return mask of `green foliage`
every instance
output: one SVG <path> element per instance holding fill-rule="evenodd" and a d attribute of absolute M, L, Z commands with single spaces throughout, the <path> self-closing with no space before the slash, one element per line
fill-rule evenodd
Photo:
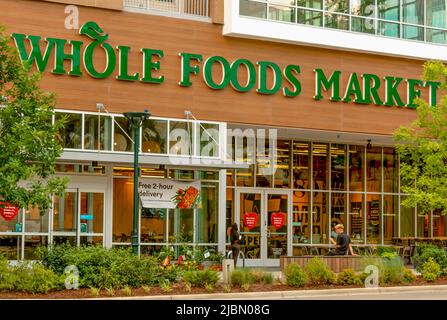
<path fill-rule="evenodd" d="M 135 287 L 140 287 L 143 285 L 155 285 L 164 280 L 175 281 L 180 277 L 181 270 L 173 265 L 166 268 L 161 268 L 157 259 L 152 257 L 139 257 L 132 254 L 130 250 L 124 249 L 108 249 L 98 246 L 72 247 L 68 245 L 64 245 L 45 248 L 40 248 L 39 255 L 44 265 L 58 274 L 62 275 L 66 266 L 74 265 L 79 269 L 79 277 L 80 287 L 119 288 L 126 286 Z"/>
<path fill-rule="evenodd" d="M 431 258 L 438 264 L 440 265 L 442 273 L 445 274 L 447 270 L 447 252 L 444 248 L 440 248 L 436 246 L 432 245 L 424 245 L 417 248 L 416 254 L 414 258 L 416 268 L 420 273 L 422 270 L 422 265 L 426 262 Z"/>
<path fill-rule="evenodd" d="M 90 292 L 91 296 L 96 297 L 98 297 L 100 294 L 100 290 L 99 288 L 91 287 L 90 288 Z"/>
<path fill-rule="evenodd" d="M 219 281 L 219 277 L 218 273 L 212 270 L 208 269 L 204 270 L 192 270 L 184 272 L 183 277 L 184 281 L 191 284 L 191 286 L 196 287 L 200 287 L 205 288 L 206 285 L 210 285 L 215 286 L 218 281 Z"/>
<path fill-rule="evenodd" d="M 165 293 L 169 293 L 173 291 L 172 285 L 171 285 L 170 281 L 166 279 L 166 280 L 161 281 L 159 285 L 163 292 Z"/>
<path fill-rule="evenodd" d="M 403 262 L 401 258 L 395 254 L 385 253 L 384 257 L 376 258 L 365 257 L 362 262 L 363 268 L 369 265 L 373 265 L 377 267 L 379 271 L 379 284 L 399 283 L 403 281 L 403 277 L 405 268 Z M 363 277 L 366 278 L 367 274 Z"/>
<path fill-rule="evenodd" d="M 143 285 L 142 288 L 146 294 L 149 294 L 151 290 L 151 287 L 146 285 Z"/>
<path fill-rule="evenodd" d="M 52 118 L 56 102 L 54 95 L 42 91 L 39 87 L 40 75 L 28 73 L 30 69 L 28 63 L 21 64 L 17 50 L 10 46 L 10 38 L 4 34 L 4 29 L 0 27 L 0 105 L 4 106 L 0 110 L 0 198 L 21 208 L 38 207 L 43 214 L 48 209 L 51 203 L 51 194 L 61 195 L 65 189 L 67 179 L 53 176 L 56 162 L 64 150 L 56 137 L 59 131 L 64 125 L 63 121 L 58 121 L 53 125 Z M 22 181 L 28 181 L 24 185 Z"/>
<path fill-rule="evenodd" d="M 115 290 L 112 288 L 106 288 L 106 289 L 108 296 L 112 297 L 115 296 Z"/>
<path fill-rule="evenodd" d="M 335 274 L 325 263 L 321 258 L 315 257 L 308 262 L 305 268 L 307 274 L 308 274 L 310 281 L 314 284 L 330 284 L 334 283 L 336 278 Z"/>
<path fill-rule="evenodd" d="M 250 288 L 250 283 L 243 283 L 241 287 L 244 292 L 248 292 Z"/>
<path fill-rule="evenodd" d="M 215 287 L 213 286 L 215 285 L 210 284 L 206 283 L 208 284 L 205 284 L 205 288 L 208 293 L 210 293 L 214 292 Z"/>
<path fill-rule="evenodd" d="M 405 268 L 403 272 L 402 281 L 402 282 L 407 283 L 411 283 L 417 280 L 417 278 L 415 274 L 409 269 L 407 269 Z"/>
<path fill-rule="evenodd" d="M 245 284 L 251 284 L 255 282 L 255 277 L 253 273 L 250 269 L 244 268 L 242 269 L 238 269 L 232 272 L 231 275 L 231 285 L 233 286 L 237 286 L 241 287 Z"/>
<path fill-rule="evenodd" d="M 129 286 L 125 286 L 122 290 L 122 291 L 124 295 L 129 297 L 132 296 L 132 291 L 130 287 Z"/>
<path fill-rule="evenodd" d="M 225 284 L 223 287 L 225 293 L 231 293 L 232 289 L 230 284 Z"/>
<path fill-rule="evenodd" d="M 402 202 L 404 206 L 409 208 L 417 206 L 420 212 L 426 212 L 439 209 L 443 214 L 447 214 L 447 106 L 447 97 L 443 96 L 434 108 L 421 99 L 414 100 L 417 107 L 417 119 L 409 126 L 402 126 L 395 131 L 394 138 L 397 143 L 396 148 L 400 156 L 400 173 L 403 192 L 409 194 Z M 447 88 L 447 68 L 441 61 L 432 61 L 424 63 L 424 80 L 431 81 L 439 81 L 442 88 Z"/>
<path fill-rule="evenodd" d="M 430 282 L 436 281 L 441 274 L 441 268 L 439 264 L 431 257 L 428 260 L 422 264 L 422 271 L 421 269 L 422 277 L 423 279 Z"/>
<path fill-rule="evenodd" d="M 379 256 L 383 256 L 383 254 L 388 253 L 396 253 L 396 249 L 394 247 L 384 246 L 378 246 L 375 251 L 375 255 Z"/>
<path fill-rule="evenodd" d="M 362 283 L 363 283 L 358 275 L 351 269 L 346 269 L 338 274 L 337 279 L 337 284 L 344 285 L 344 286 L 353 285 L 362 285 Z"/>
<path fill-rule="evenodd" d="M 39 263 L 22 262 L 13 267 L 9 267 L 6 260 L 0 257 L 0 291 L 20 291 L 30 293 L 47 293 L 50 291 L 63 288 L 64 281 L 62 277 L 47 269 Z"/>
<path fill-rule="evenodd" d="M 286 282 L 288 286 L 302 287 L 306 285 L 308 281 L 308 275 L 298 264 L 292 263 L 287 266 L 285 273 L 286 281 Z"/>
<path fill-rule="evenodd" d="M 273 275 L 270 273 L 265 273 L 263 277 L 262 282 L 266 284 L 272 284 L 274 279 L 273 280 Z"/>
<path fill-rule="evenodd" d="M 187 282 L 185 284 L 184 290 L 185 288 L 185 292 L 190 293 L 192 291 L 192 287 L 191 283 Z"/>

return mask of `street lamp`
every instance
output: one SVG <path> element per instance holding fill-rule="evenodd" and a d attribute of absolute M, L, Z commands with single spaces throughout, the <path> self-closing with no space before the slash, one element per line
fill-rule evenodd
<path fill-rule="evenodd" d="M 149 119 L 150 115 L 151 115 L 147 109 L 143 112 L 127 112 L 122 114 L 129 120 L 131 129 L 134 133 L 134 182 L 133 205 L 133 218 L 132 243 L 132 250 L 133 254 L 138 254 L 138 210 L 139 206 L 138 199 L 138 179 L 139 175 L 138 162 L 140 139 L 140 129 L 144 121 L 145 120 Z"/>

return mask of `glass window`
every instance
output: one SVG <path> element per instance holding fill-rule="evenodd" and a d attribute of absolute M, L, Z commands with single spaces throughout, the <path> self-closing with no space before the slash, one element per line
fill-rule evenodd
<path fill-rule="evenodd" d="M 384 197 L 383 220 L 384 244 L 392 244 L 394 239 L 398 237 L 398 216 L 399 204 L 397 195 L 385 195 Z"/>
<path fill-rule="evenodd" d="M 169 146 L 169 153 L 175 155 L 192 155 L 193 148 L 192 144 L 193 128 L 193 124 L 189 122 L 174 121 L 170 121 Z"/>
<path fill-rule="evenodd" d="M 236 172 L 236 176 L 237 186 L 253 187 L 254 183 L 254 165 L 250 165 L 248 169 L 237 169 Z"/>
<path fill-rule="evenodd" d="M 165 176 L 165 169 L 153 168 L 140 168 L 140 176 L 143 177 L 151 177 L 164 178 Z"/>
<path fill-rule="evenodd" d="M 446 237 L 447 235 L 447 215 L 443 215 L 441 211 L 436 209 L 433 213 L 433 237 Z"/>
<path fill-rule="evenodd" d="M 352 243 L 360 244 L 365 242 L 364 231 L 364 194 L 353 194 L 352 192 L 349 196 L 349 227 L 350 235 Z"/>
<path fill-rule="evenodd" d="M 269 145 L 269 139 L 264 139 L 264 145 L 257 144 L 256 164 L 257 162 L 256 169 L 256 187 L 272 187 L 273 181 L 273 172 L 274 166 L 273 168 L 271 149 Z"/>
<path fill-rule="evenodd" d="M 349 0 L 325 0 L 325 7 L 327 11 L 332 12 L 336 12 L 349 13 Z"/>
<path fill-rule="evenodd" d="M 297 10 L 293 7 L 289 7 L 274 5 L 273 4 L 269 6 L 269 19 L 274 20 L 288 22 L 295 22 L 295 16 L 296 18 L 295 10 Z"/>
<path fill-rule="evenodd" d="M 403 38 L 406 39 L 413 40 L 424 41 L 424 29 L 423 27 L 419 27 L 407 25 L 403 25 Z"/>
<path fill-rule="evenodd" d="M 313 189 L 318 190 L 327 190 L 328 188 L 328 144 L 322 144 L 314 143 L 312 147 L 313 174 Z"/>
<path fill-rule="evenodd" d="M 46 212 L 41 213 L 38 207 L 34 207 L 27 210 L 26 209 L 25 216 L 25 232 L 40 233 L 44 233 L 48 232 L 49 228 L 49 210 L 44 211 Z"/>
<path fill-rule="evenodd" d="M 206 185 L 202 185 L 201 192 L 201 207 L 197 211 L 197 242 L 206 243 L 218 243 L 218 190 L 218 183 L 206 183 Z"/>
<path fill-rule="evenodd" d="M 447 28 L 447 20 L 446 22 L 447 14 L 446 10 L 447 4 L 447 0 L 428 0 L 430 1 L 426 1 L 426 13 L 427 17 L 426 22 L 427 26 L 437 27 L 442 28 Z"/>
<path fill-rule="evenodd" d="M 427 28 L 427 39 L 425 39 L 429 42 L 440 44 L 447 44 L 447 32 L 442 30 L 432 29 Z"/>
<path fill-rule="evenodd" d="M 113 242 L 122 242 L 131 243 L 131 235 L 133 219 L 132 213 L 133 211 L 133 179 L 118 178 L 114 178 L 113 191 L 113 199 L 115 199 L 113 202 Z"/>
<path fill-rule="evenodd" d="M 112 122 L 112 118 L 109 116 L 102 116 L 86 114 L 84 117 L 84 149 L 89 150 L 111 150 L 111 142 Z"/>
<path fill-rule="evenodd" d="M 245 257 L 251 259 L 260 258 L 261 250 L 261 221 L 260 217 L 262 208 L 261 205 L 261 201 L 262 195 L 259 193 L 240 193 L 240 206 L 239 219 L 240 233 L 242 236 L 242 240 L 241 251 L 245 252 Z M 244 218 L 248 216 L 252 221 L 257 223 L 252 225 L 251 223 L 246 225 L 247 219 Z"/>
<path fill-rule="evenodd" d="M 398 193 L 398 154 L 394 148 L 386 148 L 386 146 L 383 150 L 384 156 L 383 160 L 384 180 L 384 192 Z"/>
<path fill-rule="evenodd" d="M 40 247 L 44 247 L 48 246 L 48 238 L 47 236 L 35 235 L 26 235 L 24 238 L 24 259 L 27 260 L 39 260 L 39 256 L 37 254 L 37 249 Z"/>
<path fill-rule="evenodd" d="M 115 117 L 114 132 L 114 151 L 119 151 L 128 152 L 133 151 L 133 144 L 130 138 L 133 137 L 132 131 L 130 127 L 130 123 L 128 119 L 123 117 Z"/>
<path fill-rule="evenodd" d="M 403 237 L 414 237 L 415 235 L 415 220 L 416 212 L 415 208 L 407 208 L 401 205 L 400 220 L 401 225 L 400 236 Z M 407 197 L 405 196 L 401 196 L 401 202 Z"/>
<path fill-rule="evenodd" d="M 364 33 L 375 34 L 375 20 L 366 18 L 362 18 L 352 17 L 351 20 L 351 31 L 359 32 Z"/>
<path fill-rule="evenodd" d="M 292 6 L 295 5 L 295 0 L 267 0 L 271 3 L 275 3 L 279 4 L 288 5 Z M 299 1 L 301 0 L 297 0 Z"/>
<path fill-rule="evenodd" d="M 381 244 L 381 224 L 380 226 L 381 220 L 381 196 L 377 195 L 367 194 L 366 197 L 366 201 L 367 208 L 366 212 L 367 216 L 366 215 L 367 244 Z"/>
<path fill-rule="evenodd" d="M 102 233 L 103 231 L 104 202 L 104 193 L 81 192 L 81 197 L 80 226 L 80 233 Z"/>
<path fill-rule="evenodd" d="M 351 13 L 354 15 L 375 18 L 375 0 L 351 0 Z"/>
<path fill-rule="evenodd" d="M 382 165 L 381 167 L 382 161 L 381 162 L 382 154 L 382 147 L 372 147 L 371 149 L 367 149 L 367 160 L 366 164 L 367 174 L 367 192 L 381 192 Z"/>
<path fill-rule="evenodd" d="M 169 242 L 176 243 L 193 243 L 194 210 L 192 209 L 169 209 Z"/>
<path fill-rule="evenodd" d="M 293 188 L 300 189 L 310 189 L 310 183 L 309 179 L 310 175 L 310 156 L 309 154 L 310 150 L 309 143 L 301 142 L 293 142 L 293 182 L 294 180 Z"/>
<path fill-rule="evenodd" d="M 230 230 L 233 224 L 236 223 L 234 216 L 234 194 L 235 192 L 233 188 L 227 188 L 226 191 L 226 225 L 227 235 L 226 242 L 229 242 Z"/>
<path fill-rule="evenodd" d="M 255 17 L 260 18 L 264 18 L 264 20 L 267 16 L 267 4 L 265 3 L 261 3 L 248 0 L 240 0 L 240 5 L 239 9 L 240 15 Z"/>
<path fill-rule="evenodd" d="M 103 243 L 103 237 L 101 236 L 81 236 L 80 241 L 80 245 L 82 246 L 91 245 L 95 245 L 95 246 L 104 244 Z"/>
<path fill-rule="evenodd" d="M 414 24 L 423 25 L 424 23 L 424 0 L 403 0 L 403 6 L 402 10 L 403 14 L 403 22 L 411 23 Z"/>
<path fill-rule="evenodd" d="M 329 240 L 328 238 L 329 230 L 329 225 L 328 202 L 329 194 L 326 192 L 313 192 L 314 202 L 313 201 L 312 220 L 312 244 L 327 244 Z"/>
<path fill-rule="evenodd" d="M 364 191 L 364 164 L 365 152 L 364 154 L 365 148 L 362 146 L 356 146 L 350 145 L 349 148 L 349 191 Z"/>
<path fill-rule="evenodd" d="M 8 236 L 0 235 L 0 254 L 3 254 L 7 260 L 17 260 L 21 259 L 21 243 L 22 237 L 14 236 Z"/>
<path fill-rule="evenodd" d="M 323 9 L 323 0 L 297 0 L 297 5 L 299 6 L 316 9 Z"/>
<path fill-rule="evenodd" d="M 82 114 L 72 113 L 66 113 L 56 112 L 55 116 L 55 120 L 58 121 L 61 119 L 66 119 L 65 126 L 59 133 L 59 139 L 63 147 L 67 149 L 82 149 Z"/>
<path fill-rule="evenodd" d="M 73 247 L 77 245 L 76 241 L 76 237 L 72 236 L 53 236 L 52 244 L 54 245 L 58 245 L 67 244 Z"/>
<path fill-rule="evenodd" d="M 76 232 L 77 228 L 78 199 L 78 192 L 65 192 L 63 197 L 54 196 L 53 214 L 54 212 L 53 221 L 53 231 L 60 232 Z"/>
<path fill-rule="evenodd" d="M 325 25 L 326 26 L 324 27 L 337 29 L 342 30 L 349 30 L 349 17 L 344 15 L 335 14 L 329 13 L 327 13 Z"/>
<path fill-rule="evenodd" d="M 22 232 L 23 216 L 23 210 L 19 210 L 17 215 L 11 220 L 7 221 L 3 216 L 0 216 L 0 232 Z"/>
<path fill-rule="evenodd" d="M 340 144 L 331 144 L 331 151 L 330 149 L 331 157 L 331 190 L 346 190 L 346 156 L 347 146 Z"/>
<path fill-rule="evenodd" d="M 319 11 L 314 11 L 308 10 L 298 9 L 298 18 L 297 22 L 301 24 L 311 25 L 316 26 L 323 26 L 323 13 Z"/>
<path fill-rule="evenodd" d="M 200 123 L 198 125 L 199 131 L 198 129 L 199 134 L 197 143 L 200 147 L 199 153 L 201 157 L 219 157 L 219 124 L 204 123 Z"/>
<path fill-rule="evenodd" d="M 142 243 L 161 243 L 166 242 L 166 227 L 167 209 L 161 208 L 141 208 L 141 233 L 140 237 Z"/>
<path fill-rule="evenodd" d="M 428 212 L 419 212 L 418 210 L 417 215 L 417 237 L 430 237 L 431 235 L 431 220 L 430 213 Z"/>
<path fill-rule="evenodd" d="M 142 128 L 142 152 L 144 153 L 167 154 L 167 120 L 154 120 L 150 119 L 145 121 L 144 122 Z"/>
<path fill-rule="evenodd" d="M 293 219 L 292 223 L 293 235 L 293 243 L 310 243 L 310 224 L 309 205 L 310 207 L 309 198 L 309 192 L 299 191 L 295 191 L 293 194 Z"/>
<path fill-rule="evenodd" d="M 230 187 L 235 185 L 235 170 L 233 169 L 227 169 L 226 174 L 226 185 Z"/>
<path fill-rule="evenodd" d="M 275 157 L 275 163 L 274 184 L 275 188 L 290 188 L 290 154 L 291 142 L 286 140 L 277 140 L 277 147 Z"/>
<path fill-rule="evenodd" d="M 331 192 L 331 224 L 330 236 L 336 241 L 336 235 L 334 227 L 338 224 L 342 224 L 346 227 L 345 231 L 347 231 L 347 221 L 346 208 L 347 194 L 343 193 Z M 329 238 L 328 241 L 329 244 Z"/>
<path fill-rule="evenodd" d="M 184 170 L 174 169 L 170 169 L 168 172 L 168 178 L 174 179 L 185 180 L 194 180 L 194 171 L 192 170 Z"/>
<path fill-rule="evenodd" d="M 381 19 L 395 21 L 399 21 L 400 19 L 400 0 L 377 0 L 378 14 L 378 18 Z"/>
<path fill-rule="evenodd" d="M 383 36 L 399 38 L 400 36 L 400 25 L 396 23 L 385 22 L 383 21 L 379 21 L 378 34 Z"/>

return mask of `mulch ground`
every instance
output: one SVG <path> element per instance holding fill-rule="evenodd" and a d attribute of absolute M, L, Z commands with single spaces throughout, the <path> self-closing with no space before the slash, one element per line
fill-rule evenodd
<path fill-rule="evenodd" d="M 78 290 L 70 290 L 56 291 L 45 294 L 31 294 L 23 292 L 0 292 L 0 299 L 81 299 L 98 298 L 93 296 L 90 289 L 83 288 Z M 231 293 L 244 292 L 258 292 L 281 291 L 305 290 L 326 289 L 360 288 L 361 286 L 322 285 L 308 285 L 303 288 L 292 287 L 282 284 L 274 284 L 270 285 L 264 284 L 251 284 L 248 291 L 244 291 L 240 288 L 236 287 L 231 287 Z M 205 294 L 209 293 L 203 288 L 191 288 L 191 292 L 186 291 L 184 283 L 177 283 L 172 286 L 172 291 L 168 293 L 164 292 L 160 287 L 152 287 L 148 294 L 141 288 L 132 289 L 132 296 L 136 296 L 185 295 L 186 300 L 189 294 Z M 398 284 L 381 285 L 381 287 L 406 286 L 441 285 L 447 285 L 447 278 L 442 278 L 430 283 L 418 278 L 415 282 L 408 284 Z M 121 290 L 117 289 L 113 297 L 123 297 L 127 296 Z M 105 298 L 111 297 L 104 288 L 98 297 Z M 223 286 L 219 286 L 211 293 L 225 293 Z"/>

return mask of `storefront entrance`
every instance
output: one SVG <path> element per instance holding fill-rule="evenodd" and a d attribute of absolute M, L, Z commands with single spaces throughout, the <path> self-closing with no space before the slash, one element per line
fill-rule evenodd
<path fill-rule="evenodd" d="M 290 219 L 289 215 L 291 211 L 289 200 L 290 196 L 290 192 L 254 189 L 238 189 L 236 196 L 236 221 L 239 221 L 240 232 L 242 237 L 241 250 L 244 254 L 246 259 L 244 263 L 248 266 L 279 266 L 279 256 L 288 254 L 289 236 L 290 233 L 288 223 Z"/>

